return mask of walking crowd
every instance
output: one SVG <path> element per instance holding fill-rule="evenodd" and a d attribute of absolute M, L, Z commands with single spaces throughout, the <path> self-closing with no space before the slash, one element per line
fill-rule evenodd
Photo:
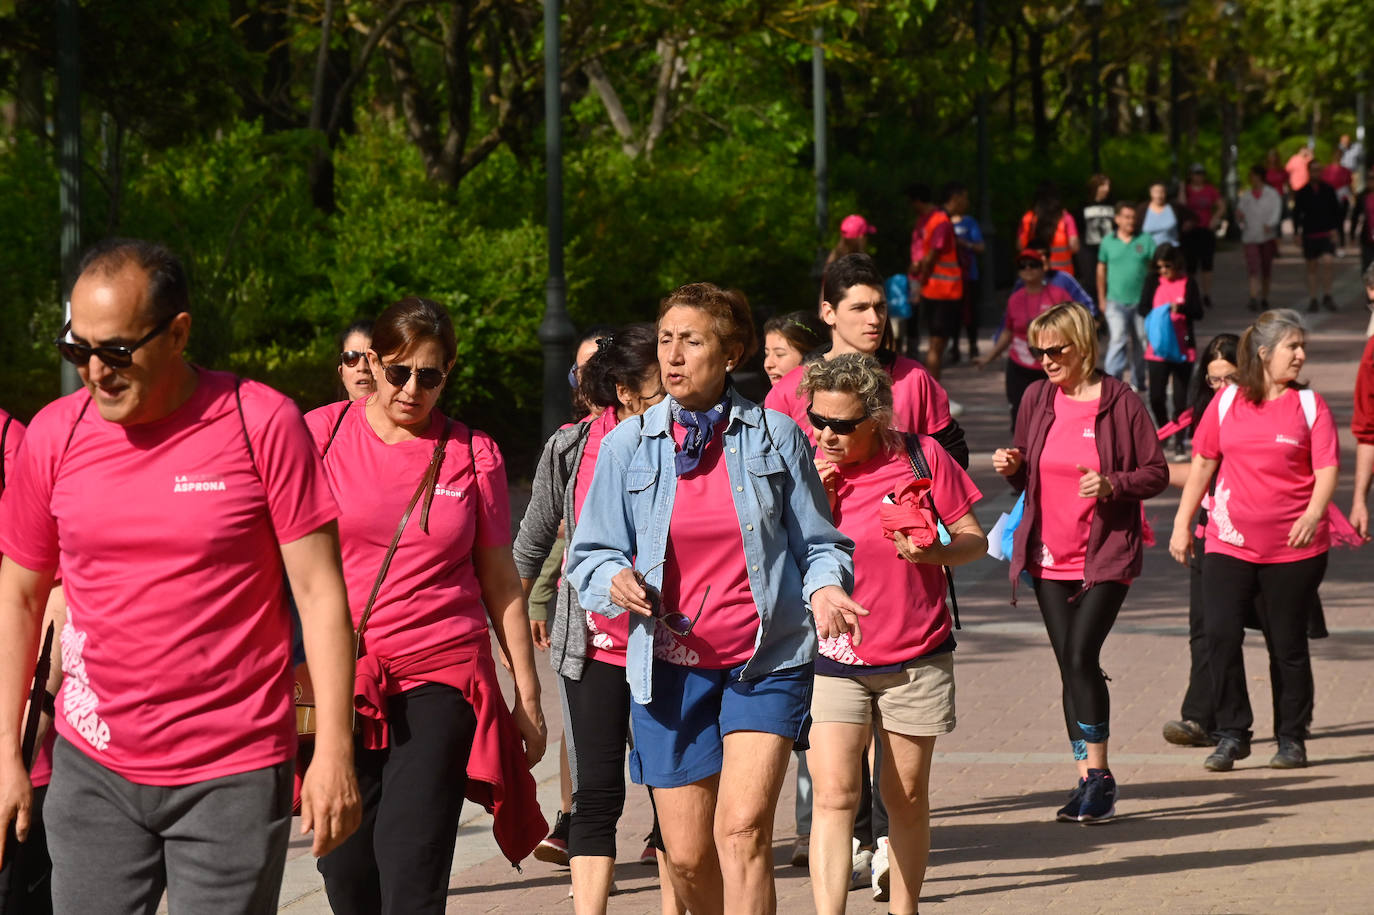
<path fill-rule="evenodd" d="M 1309 641 L 1326 631 L 1318 591 L 1332 546 L 1365 542 L 1374 458 L 1374 338 L 1363 352 L 1355 390 L 1355 498 L 1347 517 L 1332 502 L 1338 479 L 1337 422 L 1322 396 L 1302 383 L 1308 329 L 1300 313 L 1268 304 L 1282 222 L 1290 218 L 1306 263 L 1310 313 L 1334 309 L 1330 259 L 1358 238 L 1368 299 L 1374 308 L 1374 201 L 1339 158 L 1321 169 L 1300 152 L 1286 167 L 1256 164 L 1239 199 L 1228 203 L 1197 165 L 1176 192 L 1158 182 L 1136 201 L 1096 174 L 1075 212 L 1046 184 L 1018 224 L 1014 282 L 999 326 L 980 352 L 980 272 L 994 269 L 963 184 L 908 189 L 914 224 L 907 271 L 885 277 L 866 248 L 875 227 L 854 213 L 825 267 L 818 306 L 768 318 L 760 334 L 743 293 L 698 281 L 668 292 L 652 321 L 589 330 L 569 374 L 574 413 L 541 450 L 526 511 L 513 538 L 506 465 L 495 440 L 438 409 L 458 352 L 446 308 L 413 295 L 345 329 L 338 343 L 339 402 L 305 413 L 270 387 L 189 362 L 193 299 L 180 261 L 163 245 L 115 238 L 86 253 L 55 346 L 84 384 L 24 424 L 0 414 L 0 817 L 6 827 L 0 912 L 151 913 L 165 895 L 172 912 L 275 912 L 294 809 L 335 913 L 442 913 L 464 801 L 491 811 L 496 844 L 515 866 L 532 855 L 570 867 L 575 912 L 602 913 L 613 890 L 617 831 L 631 781 L 646 788 L 655 816 L 642 859 L 659 867 L 664 913 L 773 912 L 773 824 L 790 760 L 798 764 L 796 865 L 809 867 L 816 911 L 840 913 L 861 884 L 897 915 L 916 913 L 931 847 L 929 784 L 936 740 L 956 728 L 957 569 L 990 553 L 1007 559 L 1010 600 L 1036 599 L 1059 672 L 1073 786 L 1055 821 L 1097 825 L 1115 817 L 1119 791 L 1110 763 L 1111 699 L 1100 653 L 1154 539 L 1141 504 L 1173 485 L 1181 490 L 1167 552 L 1188 569 L 1190 677 L 1179 718 L 1163 725 L 1170 743 L 1213 748 L 1204 767 L 1223 772 L 1251 753 L 1253 721 L 1241 647 L 1245 627 L 1261 629 L 1269 655 L 1278 768 L 1305 767 L 1314 690 Z M 1007 517 L 981 520 L 961 412 L 939 382 L 961 345 L 977 370 L 1002 360 L 1010 424 L 1003 441 L 978 443 L 1018 500 Z M 1252 324 L 1199 343 L 1211 311 L 1217 234 L 1234 219 L 1244 246 Z M 537 654 L 557 672 L 564 794 L 551 831 L 529 774 L 548 743 Z M 744 369 L 761 353 L 766 387 L 754 391 Z M 496 665 L 509 671 L 515 701 L 503 699 Z"/>

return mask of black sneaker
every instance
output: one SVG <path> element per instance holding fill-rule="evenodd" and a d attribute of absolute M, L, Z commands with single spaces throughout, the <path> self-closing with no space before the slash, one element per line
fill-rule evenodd
<path fill-rule="evenodd" d="M 1318 300 L 1315 298 L 1311 298 L 1307 310 L 1308 313 L 1315 313 L 1319 312 Z"/>
<path fill-rule="evenodd" d="M 1270 307 L 1269 303 L 1267 299 L 1261 299 L 1260 304 L 1261 310 L 1268 311 Z"/>
<path fill-rule="evenodd" d="M 1247 758 L 1250 754 L 1250 748 L 1249 743 L 1238 738 L 1228 737 L 1221 737 L 1213 753 L 1204 760 L 1204 767 L 1210 771 L 1230 771 L 1233 767 L 1235 761 Z"/>
<path fill-rule="evenodd" d="M 554 827 L 550 833 L 536 848 L 533 854 L 536 859 L 548 863 L 560 866 L 568 866 L 569 862 L 568 849 L 568 841 L 570 825 L 570 815 L 561 811 L 557 815 Z"/>
<path fill-rule="evenodd" d="M 1336 303 L 1331 295 L 1328 294 L 1323 296 L 1322 305 L 1326 310 L 1333 312 L 1339 311 Z"/>
<path fill-rule="evenodd" d="M 1260 309 L 1259 302 L 1254 298 L 1250 298 L 1248 301 L 1248 310 L 1252 312 L 1258 312 Z"/>
<path fill-rule="evenodd" d="M 1071 792 L 1068 799 L 1068 803 L 1057 811 L 1056 818 L 1058 822 L 1078 822 L 1087 780 L 1086 778 L 1080 778 L 1078 784 Z"/>
<path fill-rule="evenodd" d="M 1174 721 L 1169 721 L 1163 727 L 1163 737 L 1168 743 L 1180 746 L 1197 747 L 1210 747 L 1215 745 L 1216 741 L 1210 738 L 1205 728 L 1199 723 L 1192 720 L 1185 719 Z"/>
<path fill-rule="evenodd" d="M 1086 824 L 1096 824 L 1112 819 L 1115 814 L 1115 801 L 1117 797 L 1117 785 L 1109 770 L 1097 769 L 1089 769 L 1086 781 L 1082 803 L 1078 817 L 1078 822 Z"/>
<path fill-rule="evenodd" d="M 1280 737 L 1279 742 L 1279 750 L 1270 760 L 1269 767 L 1276 769 L 1287 769 L 1304 768 L 1308 765 L 1304 742 L 1300 740 Z"/>

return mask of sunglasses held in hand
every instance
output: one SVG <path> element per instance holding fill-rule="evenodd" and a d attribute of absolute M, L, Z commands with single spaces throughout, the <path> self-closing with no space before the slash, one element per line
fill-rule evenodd
<path fill-rule="evenodd" d="M 661 592 L 646 581 L 647 574 L 665 563 L 667 558 L 648 568 L 636 571 L 636 575 L 645 591 L 651 606 L 651 615 L 662 622 L 673 634 L 683 637 L 689 635 L 702 614 L 711 586 L 707 585 L 695 617 L 690 618 L 680 611 L 663 611 Z"/>

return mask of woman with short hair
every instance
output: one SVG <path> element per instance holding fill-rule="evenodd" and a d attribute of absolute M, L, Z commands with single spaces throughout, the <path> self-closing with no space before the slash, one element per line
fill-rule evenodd
<path fill-rule="evenodd" d="M 1297 312 L 1285 309 L 1266 312 L 1240 337 L 1237 382 L 1213 397 L 1196 429 L 1191 472 L 1180 501 L 1169 546 L 1172 557 L 1185 565 L 1194 551 L 1191 521 L 1214 474 L 1216 479 L 1207 525 L 1202 572 L 1204 623 L 1218 743 L 1203 765 L 1211 771 L 1227 771 L 1249 755 L 1253 721 L 1241 649 L 1245 616 L 1252 607 L 1257 611 L 1270 657 L 1278 751 L 1269 762 L 1270 768 L 1297 768 L 1307 766 L 1305 742 L 1312 717 L 1314 691 L 1307 625 L 1326 566 L 1332 537 L 1325 516 L 1338 479 L 1339 447 L 1334 421 L 1323 398 L 1297 381 L 1306 362 L 1306 328 Z"/>
<path fill-rule="evenodd" d="M 377 320 L 367 357 L 379 389 L 368 398 L 330 405 L 307 414 L 334 497 L 350 508 L 339 519 L 340 547 L 354 625 L 360 632 L 355 701 L 361 729 L 354 749 L 364 813 L 359 830 L 317 864 L 335 913 L 443 913 L 464 795 L 493 810 L 497 839 L 509 859 L 518 863 L 546 833 L 529 772 L 545 750 L 546 734 L 523 594 L 511 554 L 509 505 L 503 459 L 492 438 L 440 413 L 437 404 L 456 357 L 455 333 L 446 309 L 431 300 L 410 297 L 391 305 Z M 516 693 L 514 712 L 506 708 L 489 647 L 493 632 L 510 663 Z"/>
<path fill-rule="evenodd" d="M 1143 403 L 1125 384 L 1097 370 L 1097 337 L 1091 316 L 1080 305 L 1063 303 L 1038 316 L 1027 331 L 1032 354 L 1039 358 L 1048 378 L 1028 388 L 1018 414 L 1013 448 L 996 450 L 992 466 L 1025 495 L 1022 520 L 1016 529 L 1010 571 L 1014 599 L 1017 579 L 1024 569 L 1029 573 L 1061 674 L 1066 725 L 1079 774 L 1079 782 L 1055 817 L 1062 822 L 1098 823 L 1114 817 L 1117 787 L 1108 764 L 1110 700 L 1100 661 L 1100 651 L 1143 561 L 1142 501 L 1160 493 L 1168 485 L 1168 470 L 1154 428 Z"/>
<path fill-rule="evenodd" d="M 771 850 L 774 813 L 791 749 L 805 739 L 817 635 L 827 638 L 857 629 L 864 610 L 845 593 L 852 582 L 851 542 L 834 528 L 807 441 L 795 424 L 742 398 L 728 376 L 757 346 L 747 301 L 741 293 L 700 282 L 681 287 L 661 301 L 657 329 L 659 370 L 669 397 L 637 419 L 620 424 L 604 438 L 594 479 L 569 550 L 568 573 L 583 607 L 612 619 L 630 611 L 626 675 L 631 687 L 634 745 L 629 764 L 634 781 L 652 786 L 675 889 L 693 915 L 733 912 L 769 912 L 775 907 Z"/>
<path fill-rule="evenodd" d="M 853 353 L 808 364 L 800 387 L 810 397 L 808 414 L 817 436 L 817 460 L 840 532 L 855 541 L 855 598 L 869 611 L 861 644 L 845 633 L 821 641 L 811 708 L 813 742 L 808 756 L 814 787 L 810 861 L 816 910 L 823 913 L 843 912 L 851 878 L 851 840 L 861 793 L 860 773 L 875 722 L 882 731 L 881 791 L 887 803 L 887 848 L 892 912 L 915 912 L 929 853 L 929 776 L 935 738 L 954 730 L 954 644 L 944 568 L 974 561 L 986 552 L 987 541 L 971 508 L 982 496 L 962 468 L 930 437 L 894 432 L 891 380 L 872 356 Z M 925 530 L 933 541 L 908 528 L 890 527 L 879 520 L 891 496 L 917 484 L 918 472 L 930 482 L 922 502 L 948 523 L 949 543 L 942 544 L 933 527 Z"/>

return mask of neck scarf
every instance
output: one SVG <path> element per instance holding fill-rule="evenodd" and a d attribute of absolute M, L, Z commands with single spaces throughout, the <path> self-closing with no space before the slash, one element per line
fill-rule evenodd
<path fill-rule="evenodd" d="M 695 470 L 703 457 L 705 449 L 713 436 L 717 423 L 729 413 L 729 384 L 718 403 L 706 411 L 692 411 L 684 409 L 676 400 L 670 401 L 670 410 L 674 421 L 687 430 L 685 441 L 675 456 L 675 474 L 680 477 Z"/>

